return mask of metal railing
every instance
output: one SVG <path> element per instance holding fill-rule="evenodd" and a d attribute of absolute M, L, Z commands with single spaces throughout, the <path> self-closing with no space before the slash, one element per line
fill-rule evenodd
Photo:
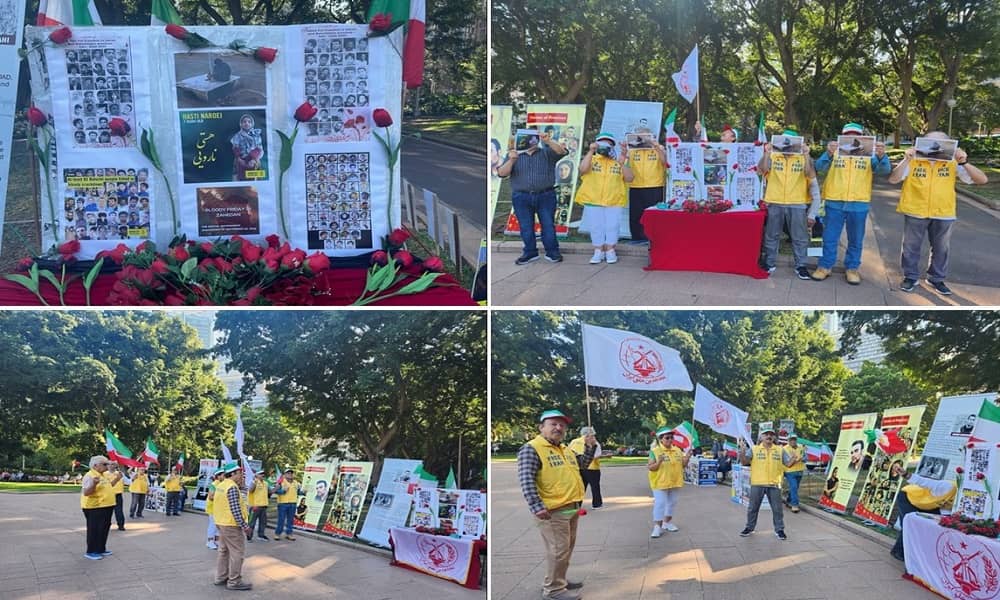
<path fill-rule="evenodd" d="M 434 193 L 403 180 L 401 196 L 401 211 L 403 223 L 415 231 L 424 232 L 435 242 L 442 253 L 447 255 L 456 266 L 459 278 L 464 268 L 475 269 L 479 261 L 481 240 L 486 236 L 485 230 L 442 201 Z"/>

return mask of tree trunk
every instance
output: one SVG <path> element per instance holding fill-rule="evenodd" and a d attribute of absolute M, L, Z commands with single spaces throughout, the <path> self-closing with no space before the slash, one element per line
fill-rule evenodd
<path fill-rule="evenodd" d="M 898 115 L 895 145 L 898 147 L 904 134 L 908 136 L 912 139 L 914 135 L 913 127 L 908 115 L 912 93 L 912 80 L 916 49 L 916 43 L 911 39 L 908 43 L 904 61 L 899 67 L 899 71 L 901 94 L 901 101 Z"/>
<path fill-rule="evenodd" d="M 956 89 L 961 61 L 960 56 L 955 50 L 942 48 L 940 52 L 941 60 L 945 68 L 945 80 L 938 98 L 928 114 L 927 123 L 928 132 L 941 129 L 940 121 L 945 117 L 945 112 L 948 108 L 946 101 L 953 97 Z"/>

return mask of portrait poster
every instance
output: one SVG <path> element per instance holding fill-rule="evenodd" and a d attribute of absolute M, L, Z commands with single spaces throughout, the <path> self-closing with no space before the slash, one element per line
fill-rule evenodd
<path fill-rule="evenodd" d="M 166 509 L 166 489 L 160 486 L 151 486 L 145 498 L 145 511 L 151 511 L 164 513 Z"/>
<path fill-rule="evenodd" d="M 310 152 L 305 155 L 306 223 L 306 249 L 325 251 L 337 250 L 372 249 L 375 243 L 371 192 L 371 152 Z"/>
<path fill-rule="evenodd" d="M 66 240 L 76 239 L 91 246 L 111 248 L 123 241 L 149 239 L 152 228 L 153 208 L 155 200 L 150 197 L 149 168 L 121 165 L 116 168 L 113 160 L 106 163 L 90 163 L 74 167 L 64 166 L 59 169 L 62 204 L 62 216 L 57 220 Z"/>
<path fill-rule="evenodd" d="M 569 170 L 567 176 L 556 178 L 556 204 L 555 227 L 557 236 L 564 237 L 569 234 L 569 224 L 572 213 L 572 203 L 577 187 L 576 167 L 580 162 L 582 154 L 582 135 L 585 127 L 586 105 L 550 104 L 528 104 L 527 108 L 526 127 L 549 133 L 553 139 L 567 149 L 567 154 L 560 159 L 556 166 L 557 173 L 567 170 L 563 165 L 567 165 Z M 505 235 L 519 235 L 520 231 L 518 221 L 511 208 L 504 231 Z M 535 233 L 541 233 L 540 223 L 535 222 Z"/>
<path fill-rule="evenodd" d="M 843 416 L 834 456 L 831 462 L 828 483 L 835 483 L 835 490 L 829 495 L 822 495 L 819 499 L 819 505 L 834 512 L 845 513 L 862 466 L 867 444 L 867 437 L 864 431 L 874 429 L 878 416 L 877 412 Z"/>
<path fill-rule="evenodd" d="M 387 458 L 383 463 L 381 474 L 358 538 L 380 547 L 389 548 L 389 528 L 394 527 L 404 527 L 410 512 L 414 492 L 418 486 L 419 477 L 415 474 L 418 467 L 422 466 L 422 461 L 392 458 Z"/>
<path fill-rule="evenodd" d="M 875 450 L 865 483 L 861 491 L 853 512 L 854 516 L 884 527 L 889 525 L 889 517 L 894 505 L 896 496 L 903 483 L 903 478 L 920 426 L 926 406 L 918 406 L 890 409 L 883 412 L 879 430 L 882 433 L 875 438 Z"/>
<path fill-rule="evenodd" d="M 17 53 L 22 44 L 22 28 L 26 3 L 13 0 L 0 0 L 0 245 L 2 245 L 5 216 L 6 197 L 9 184 L 9 172 L 17 94 L 21 63 Z"/>
<path fill-rule="evenodd" d="M 316 531 L 325 506 L 335 483 L 338 460 L 330 462 L 306 462 L 302 478 L 302 488 L 305 495 L 298 500 L 300 504 L 305 503 L 304 519 L 295 518 L 293 522 L 295 527 L 310 531 Z M 303 511 L 297 511 L 300 515 Z"/>
<path fill-rule="evenodd" d="M 199 462 L 199 471 L 197 481 L 195 495 L 192 504 L 195 509 L 205 511 L 210 484 L 214 473 L 218 468 L 221 462 L 216 459 L 201 459 Z"/>
<path fill-rule="evenodd" d="M 1000 516 L 1000 498 L 998 492 L 1000 477 L 1000 450 L 995 442 L 975 441 L 967 444 L 963 465 L 963 472 L 958 483 L 955 502 L 952 511 L 977 519 L 986 519 L 997 520 Z"/>
<path fill-rule="evenodd" d="M 329 534 L 351 538 L 353 537 L 363 508 L 364 501 L 368 488 L 373 466 L 372 462 L 341 462 L 336 470 L 337 482 L 332 501 L 329 508 L 327 519 L 323 526 L 322 531 Z"/>
<path fill-rule="evenodd" d="M 773 153 L 788 154 L 801 154 L 804 146 L 804 138 L 800 136 L 776 135 L 772 135 L 771 140 L 771 149 Z"/>
<path fill-rule="evenodd" d="M 749 506 L 750 486 L 750 467 L 741 465 L 737 462 L 733 464 L 732 472 L 732 480 L 730 496 L 730 501 L 745 508 Z M 762 500 L 760 507 L 761 510 L 771 511 L 771 507 L 766 494 Z"/>
<path fill-rule="evenodd" d="M 488 146 L 490 165 L 490 202 L 488 212 L 487 223 L 491 223 L 495 212 L 499 196 L 502 178 L 497 175 L 497 169 L 506 159 L 508 150 L 512 124 L 512 107 L 508 105 L 490 105 L 489 110 L 489 148 Z"/>
<path fill-rule="evenodd" d="M 955 480 L 957 474 L 955 469 L 963 464 L 966 445 L 975 426 L 979 412 L 984 402 L 994 401 L 996 394 L 969 394 L 954 396 L 946 396 L 941 398 L 926 440 L 917 470 L 917 475 L 940 481 Z"/>
<path fill-rule="evenodd" d="M 601 124 L 600 131 L 611 133 L 619 145 L 627 140 L 627 135 L 646 134 L 654 140 L 658 140 L 661 127 L 663 106 L 662 102 L 652 102 L 617 100 L 606 100 Z M 620 237 L 631 238 L 628 218 L 623 218 L 619 220 L 620 228 Z M 615 149 L 620 152 L 620 148 Z"/>

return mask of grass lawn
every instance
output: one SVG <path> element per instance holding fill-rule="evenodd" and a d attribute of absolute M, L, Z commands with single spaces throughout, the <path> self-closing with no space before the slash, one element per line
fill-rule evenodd
<path fill-rule="evenodd" d="M 994 208 L 1000 208 L 1000 168 L 990 167 L 980 167 L 983 172 L 988 176 L 989 182 L 984 185 L 972 185 L 958 184 L 961 188 L 992 200 Z"/>
<path fill-rule="evenodd" d="M 443 138 L 450 139 L 463 145 L 478 149 L 485 154 L 486 126 L 485 122 L 478 122 L 471 118 L 462 116 L 431 116 L 427 117 L 411 118 L 406 119 L 403 125 L 403 133 L 407 135 L 418 132 L 430 138 Z"/>
<path fill-rule="evenodd" d="M 0 482 L 0 493 L 47 493 L 52 492 L 75 493 L 79 493 L 80 489 L 79 485 L 73 484 L 40 483 L 30 482 Z"/>

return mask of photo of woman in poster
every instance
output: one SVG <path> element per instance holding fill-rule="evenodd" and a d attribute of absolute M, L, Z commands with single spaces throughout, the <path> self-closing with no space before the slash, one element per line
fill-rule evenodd
<path fill-rule="evenodd" d="M 243 114 L 240 119 L 240 129 L 230 140 L 234 156 L 233 181 L 245 181 L 249 179 L 263 179 L 258 176 L 248 177 L 246 172 L 260 169 L 260 159 L 263 154 L 263 145 L 261 129 L 254 127 L 254 120 L 251 114 Z"/>

